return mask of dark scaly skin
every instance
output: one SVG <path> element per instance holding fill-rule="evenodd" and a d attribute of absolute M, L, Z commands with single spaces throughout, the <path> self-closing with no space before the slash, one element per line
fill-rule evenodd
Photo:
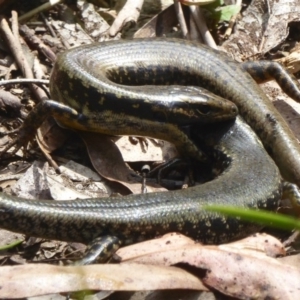
<path fill-rule="evenodd" d="M 203 210 L 202 205 L 219 204 L 258 208 L 273 210 L 277 208 L 282 191 L 281 177 L 278 169 L 250 127 L 239 118 L 229 124 L 222 124 L 218 127 L 208 128 L 207 125 L 197 133 L 206 141 L 207 146 L 214 148 L 215 160 L 221 161 L 225 170 L 222 175 L 210 182 L 183 190 L 125 196 L 121 197 L 66 201 L 31 201 L 10 196 L 0 193 L 0 227 L 34 236 L 55 239 L 88 243 L 102 235 L 114 236 L 126 244 L 147 239 L 166 233 L 176 231 L 207 243 L 218 243 L 242 237 L 258 229 L 259 225 L 245 223 L 233 218 L 229 218 Z"/>
<path fill-rule="evenodd" d="M 197 86 L 193 86 L 193 76 L 183 70 L 179 73 L 174 64 L 174 59 L 168 59 L 163 63 L 157 56 L 157 51 L 151 55 L 153 49 L 150 42 L 145 49 L 137 49 L 138 44 L 134 43 L 133 47 L 122 42 L 95 44 L 77 48 L 67 51 L 59 56 L 52 70 L 50 81 L 50 87 L 51 97 L 60 103 L 73 108 L 88 119 L 82 126 L 89 126 L 93 129 L 98 131 L 101 124 L 97 123 L 97 114 L 103 110 L 115 114 L 123 115 L 127 117 L 138 117 L 150 121 L 154 120 L 164 123 L 171 123 L 179 125 L 190 125 L 196 123 L 212 123 L 235 118 L 238 112 L 236 106 L 230 102 L 216 96 L 211 96 L 210 92 Z M 70 126 L 68 120 L 60 119 L 60 123 L 65 126 Z M 187 82 L 189 86 L 182 86 Z"/>
<path fill-rule="evenodd" d="M 143 111 L 143 104 L 138 105 L 134 114 L 130 115 L 120 111 L 107 109 L 105 106 L 98 105 L 96 110 L 89 112 L 78 111 L 69 106 L 57 102 L 52 100 L 47 100 L 38 104 L 34 109 L 27 117 L 18 132 L 18 136 L 4 148 L 3 153 L 15 145 L 14 153 L 29 140 L 29 138 L 33 137 L 37 129 L 48 117 L 52 116 L 62 127 L 111 135 L 130 135 L 150 137 L 168 141 L 174 144 L 179 152 L 184 156 L 189 156 L 200 161 L 207 162 L 207 156 L 198 148 L 194 144 L 175 122 L 162 121 L 155 118 L 152 113 L 148 111 L 148 115 Z M 191 88 L 187 90 L 184 86 L 181 91 L 177 94 L 187 96 L 187 95 L 201 106 L 205 105 L 205 110 L 212 108 L 217 109 L 211 116 L 206 115 L 197 117 L 199 123 L 215 122 L 232 119 L 237 116 L 237 107 L 231 102 L 221 98 L 204 89 L 196 88 L 190 94 Z M 180 113 L 183 109 L 180 112 L 176 111 L 174 116 L 180 120 Z M 176 101 L 175 97 L 170 97 L 168 102 Z M 194 94 L 197 89 L 198 95 Z M 224 115 L 221 114 L 224 110 Z"/>
<path fill-rule="evenodd" d="M 106 73 L 111 79 L 124 84 L 131 83 L 140 85 L 149 83 L 149 77 L 156 84 L 166 84 L 166 82 L 204 87 L 218 95 L 232 101 L 237 105 L 242 116 L 258 135 L 269 153 L 277 163 L 283 177 L 287 180 L 300 185 L 300 146 L 288 126 L 261 89 L 254 81 L 245 69 L 251 72 L 257 79 L 262 76 L 264 80 L 275 76 L 284 90 L 296 100 L 300 102 L 300 92 L 298 84 L 290 78 L 285 70 L 276 63 L 262 62 L 240 65 L 224 54 L 197 43 L 182 40 L 170 39 L 155 39 L 153 40 L 139 40 L 110 42 L 76 48 L 72 52 L 68 52 L 62 56 L 52 75 L 51 91 L 53 98 L 80 111 L 90 112 L 97 107 L 97 102 L 106 101 L 102 99 L 89 103 L 81 102 L 85 93 L 95 94 L 100 89 L 112 91 L 116 94 L 127 95 L 132 100 L 136 87 L 128 91 L 127 88 L 113 84 L 105 78 L 101 78 L 101 84 L 93 79 L 93 72 L 98 74 L 99 69 Z M 111 98 L 104 103 L 114 109 L 124 109 L 127 115 L 128 111 L 135 111 L 131 105 L 121 106 L 122 101 L 115 100 Z M 135 75 L 140 68 L 146 68 L 148 77 Z M 161 114 L 163 108 L 158 110 L 157 114 L 153 113 L 154 118 Z M 181 119 L 176 121 L 181 125 Z M 182 123 L 188 120 L 182 118 Z M 91 85 L 96 87 L 91 89 Z M 160 75 L 163 70 L 163 76 Z"/>
<path fill-rule="evenodd" d="M 285 93 L 289 96 L 294 99 L 299 100 L 299 85 L 296 78 L 291 74 L 288 73 L 286 69 L 276 62 L 268 61 L 248 61 L 250 62 L 245 62 L 240 65 L 243 69 L 249 73 L 254 80 L 258 83 L 262 83 L 275 79 L 279 85 Z"/>
<path fill-rule="evenodd" d="M 70 51 L 70 55 L 75 62 L 67 66 L 63 62 L 71 58 L 64 54 L 57 62 L 53 70 L 50 82 L 52 96 L 60 102 L 46 100 L 38 104 L 25 120 L 18 133 L 18 137 L 6 146 L 3 153 L 15 145 L 14 153 L 32 137 L 45 119 L 51 116 L 62 126 L 72 129 L 97 132 L 110 135 L 130 135 L 150 137 L 168 141 L 174 144 L 183 156 L 189 156 L 200 161 L 207 162 L 207 157 L 188 137 L 178 126 L 196 123 L 208 123 L 234 119 L 238 112 L 236 105 L 200 87 L 188 86 L 161 86 L 151 85 L 140 87 L 128 87 L 129 92 L 125 93 L 126 89 L 123 85 L 123 94 L 119 90 L 119 86 L 111 84 L 112 88 L 107 90 L 102 87 L 105 85 L 103 72 L 98 68 L 98 77 L 93 79 L 88 77 L 82 78 L 85 73 L 76 67 L 72 69 L 77 59 L 72 57 Z M 153 80 L 147 77 L 147 68 L 143 68 L 138 72 L 139 78 L 150 84 Z M 61 83 L 67 88 L 66 84 L 70 85 L 71 91 L 64 89 Z M 75 71 L 77 77 L 72 80 L 69 79 Z M 64 70 L 64 66 L 67 70 L 70 68 L 71 74 Z M 163 72 L 167 75 L 168 71 L 161 71 L 161 77 Z M 88 61 L 84 66 L 89 69 Z M 64 104 L 63 98 L 67 99 Z M 71 93 L 73 98 L 70 98 Z"/>
<path fill-rule="evenodd" d="M 2 194 L 0 202 L 0 227 L 44 237 L 87 242 L 102 234 L 115 235 L 127 243 L 172 231 L 178 231 L 207 242 L 220 242 L 243 236 L 254 229 L 250 226 L 245 226 L 237 220 L 223 218 L 216 214 L 204 212 L 201 208 L 202 204 L 229 204 L 247 207 L 276 208 L 282 187 L 278 170 L 253 133 L 242 121 L 238 120 L 229 131 L 221 133 L 221 129 L 216 131 L 219 138 L 213 139 L 214 131 L 208 133 L 204 140 L 214 141 L 215 153 L 219 153 L 224 164 L 231 164 L 226 172 L 211 183 L 181 191 L 121 197 L 116 203 L 115 199 L 85 200 L 66 202 L 31 202 Z M 104 54 L 108 77 L 124 84 L 132 82 L 142 85 L 149 82 L 149 78 L 155 77 L 155 84 L 173 83 L 205 86 L 237 103 L 243 116 L 260 135 L 266 146 L 272 152 L 284 175 L 298 182 L 298 146 L 286 125 L 248 73 L 225 55 L 198 44 L 179 40 L 137 40 L 112 42 L 78 48 L 64 55 L 52 74 L 51 89 L 52 96 L 64 104 L 55 104 L 63 114 L 54 115 L 61 125 L 87 130 L 94 129 L 101 108 L 106 112 L 111 111 L 113 116 L 116 110 L 118 116 L 123 113 L 125 117 L 130 116 L 139 121 L 136 108 L 142 103 L 142 117 L 147 117 L 149 122 L 156 116 L 162 124 L 172 122 L 178 115 L 178 110 L 172 110 L 170 103 L 162 105 L 163 101 L 156 102 L 152 98 L 147 109 L 147 101 L 139 102 L 137 98 L 134 106 L 124 108 L 117 103 L 126 95 L 126 89 L 109 81 L 92 78 L 89 72 L 104 71 L 105 67 L 97 64 Z M 141 86 L 129 89 L 129 101 L 133 100 L 133 90 L 144 93 L 145 89 Z M 98 95 L 99 89 L 110 94 L 111 104 Z M 190 113 L 177 120 L 180 125 L 189 123 Z M 162 120 L 166 108 L 169 109 L 167 117 Z M 133 126 L 130 130 L 131 134 L 137 129 Z M 136 72 L 145 75 L 134 77 Z M 140 71 L 139 66 L 149 71 Z M 288 156 L 287 165 L 283 162 Z M 85 70 L 79 68 L 80 62 Z M 159 87 L 158 91 L 167 91 Z M 277 157 L 280 153 L 284 158 Z M 164 76 L 159 76 L 163 72 Z"/>

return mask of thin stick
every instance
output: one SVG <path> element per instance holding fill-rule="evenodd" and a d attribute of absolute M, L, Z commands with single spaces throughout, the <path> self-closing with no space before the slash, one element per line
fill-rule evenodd
<path fill-rule="evenodd" d="M 1 16 L 0 21 L 0 27 L 1 31 L 5 37 L 12 52 L 18 66 L 26 78 L 34 78 L 33 74 L 29 65 L 27 61 L 24 56 L 21 45 L 19 42 L 19 40 L 15 39 L 15 38 L 11 31 L 5 18 Z M 46 98 L 46 94 L 40 89 L 36 86 L 31 86 L 32 91 L 39 100 Z M 13 15 L 15 18 L 14 14 Z"/>
<path fill-rule="evenodd" d="M 49 85 L 49 80 L 37 79 L 27 79 L 21 78 L 23 79 L 16 79 L 4 80 L 0 80 L 0 86 L 12 84 L 28 84 L 30 83 L 44 85 Z"/>

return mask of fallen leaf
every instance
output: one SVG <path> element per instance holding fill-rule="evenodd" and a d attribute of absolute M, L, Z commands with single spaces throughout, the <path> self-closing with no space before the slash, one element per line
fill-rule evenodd
<path fill-rule="evenodd" d="M 241 62 L 245 57 L 248 58 L 263 54 L 271 50 L 285 40 L 289 32 L 289 23 L 294 22 L 299 22 L 300 0 L 267 0 L 269 1 L 253 0 L 243 15 L 243 19 L 238 22 L 235 29 L 235 34 L 230 37 L 222 46 L 225 50 Z"/>
<path fill-rule="evenodd" d="M 159 239 L 154 240 L 149 242 L 147 252 L 147 242 L 126 247 L 141 247 L 140 255 L 132 250 L 133 256 L 131 260 L 126 252 L 126 248 L 120 249 L 116 254 L 123 260 L 126 256 L 126 263 L 130 261 L 147 264 L 156 265 L 174 265 L 180 263 L 184 263 L 202 269 L 206 270 L 205 274 L 202 279 L 204 284 L 213 288 L 227 295 L 244 299 L 254 298 L 257 299 L 297 299 L 297 295 L 300 295 L 300 269 L 283 264 L 277 260 L 266 255 L 271 253 L 272 256 L 285 254 L 283 247 L 279 241 L 272 237 L 265 234 L 258 234 L 247 239 L 224 245 L 216 246 L 205 246 L 182 238 L 182 243 L 177 244 L 180 240 L 178 234 L 168 234 Z"/>
<path fill-rule="evenodd" d="M 137 264 L 131 263 L 132 264 L 112 265 L 103 265 L 73 266 L 65 267 L 42 264 L 35 264 L 19 266 L 11 266 L 1 267 L 0 278 L 1 285 L 0 294 L 0 298 L 9 298 L 14 299 L 54 293 L 65 292 L 89 290 L 109 290 L 121 291 L 144 290 L 169 289 L 180 289 L 208 290 L 201 283 L 197 277 L 181 269 L 175 267 L 153 266 Z"/>
<path fill-rule="evenodd" d="M 141 178 L 126 165 L 124 161 L 121 153 L 117 146 L 112 142 L 111 137 L 97 133 L 85 132 L 81 132 L 80 135 L 83 139 L 87 147 L 88 152 L 91 161 L 95 169 L 100 175 L 109 180 L 114 181 L 120 183 L 127 188 L 134 194 L 141 193 Z M 162 191 L 167 190 L 153 182 L 149 182 L 147 185 L 147 192 Z M 140 159 L 137 157 L 137 161 Z"/>

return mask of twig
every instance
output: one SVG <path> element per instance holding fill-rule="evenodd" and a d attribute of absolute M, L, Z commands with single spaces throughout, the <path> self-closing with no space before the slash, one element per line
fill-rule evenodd
<path fill-rule="evenodd" d="M 45 3 L 42 5 L 34 9 L 23 15 L 19 18 L 19 22 L 21 22 L 25 21 L 38 13 L 42 12 L 43 11 L 47 10 L 53 6 L 62 1 L 60 0 L 49 0 L 49 2 Z"/>
<path fill-rule="evenodd" d="M 11 26 L 13 35 L 17 41 L 18 39 L 19 41 L 19 31 L 18 20 L 16 11 L 12 11 Z"/>
<path fill-rule="evenodd" d="M 190 17 L 189 19 L 190 29 L 190 39 L 193 40 L 203 43 L 204 43 L 201 35 L 199 31 L 193 18 L 194 17 Z"/>
<path fill-rule="evenodd" d="M 33 84 L 40 85 L 42 90 L 44 91 L 47 96 L 47 98 L 51 98 L 49 93 L 48 90 L 42 85 L 49 85 L 49 80 L 37 79 L 27 79 L 21 78 L 23 79 L 16 79 L 4 80 L 0 80 L 0 86 L 2 86 L 12 84 Z"/>
<path fill-rule="evenodd" d="M 33 79 L 27 79 L 21 78 L 23 79 L 16 79 L 4 80 L 0 80 L 0 86 L 12 84 L 28 84 L 30 83 L 42 85 L 49 85 L 49 80 L 37 79 L 31 78 Z"/>
<path fill-rule="evenodd" d="M 200 32 L 204 42 L 212 48 L 217 49 L 218 49 L 216 44 L 208 29 L 204 19 L 204 16 L 200 8 L 196 6 L 192 5 L 193 6 L 189 6 L 192 16 Z"/>
<path fill-rule="evenodd" d="M 57 38 L 57 36 L 53 28 L 51 23 L 48 20 L 43 13 L 40 13 L 41 18 L 42 16 L 43 22 L 46 26 L 50 32 L 53 37 Z"/>
<path fill-rule="evenodd" d="M 181 28 L 182 34 L 184 38 L 188 38 L 189 36 L 188 29 L 185 20 L 182 8 L 181 3 L 178 2 L 178 0 L 174 0 L 174 6 L 177 16 L 177 18 Z"/>
<path fill-rule="evenodd" d="M 237 13 L 231 17 L 229 23 L 228 27 L 225 32 L 224 37 L 226 39 L 228 39 L 231 34 L 237 18 L 240 12 L 240 11 L 239 9 L 238 13 Z M 236 0 L 236 5 L 241 7 L 239 8 L 241 9 L 242 4 L 242 0 Z"/>
<path fill-rule="evenodd" d="M 0 28 L 8 43 L 9 48 L 12 52 L 18 66 L 22 72 L 24 77 L 28 78 L 32 78 L 34 77 L 30 67 L 27 61 L 24 56 L 20 42 L 13 36 L 12 31 L 11 31 L 5 18 L 1 16 L 0 21 Z M 35 96 L 40 100 L 46 98 L 46 94 L 42 90 L 35 86 L 31 85 L 30 87 Z M 14 12 L 13 15 L 13 19 L 16 18 L 16 14 Z"/>
<path fill-rule="evenodd" d="M 29 28 L 25 25 L 21 25 L 20 27 L 20 31 L 25 40 L 38 50 L 42 52 L 51 62 L 54 62 L 56 60 L 56 56 L 55 53 L 36 36 L 34 30 L 33 30 Z"/>
<path fill-rule="evenodd" d="M 298 239 L 299 239 L 300 232 L 299 231 L 295 231 L 287 240 L 283 242 L 284 247 L 288 247 L 289 246 L 293 243 Z"/>

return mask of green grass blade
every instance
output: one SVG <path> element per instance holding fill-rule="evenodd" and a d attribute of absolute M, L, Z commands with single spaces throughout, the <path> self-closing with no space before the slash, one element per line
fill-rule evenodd
<path fill-rule="evenodd" d="M 240 208 L 233 206 L 209 205 L 204 207 L 206 210 L 220 213 L 225 214 L 229 216 L 242 218 L 240 219 L 244 220 L 249 221 L 265 225 L 282 229 L 291 230 L 295 229 L 300 231 L 300 222 L 298 219 L 280 214 L 275 213 L 262 210 L 248 209 Z"/>

